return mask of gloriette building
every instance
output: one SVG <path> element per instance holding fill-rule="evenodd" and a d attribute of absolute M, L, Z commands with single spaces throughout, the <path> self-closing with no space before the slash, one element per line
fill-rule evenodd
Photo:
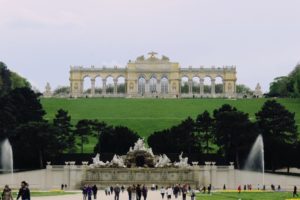
<path fill-rule="evenodd" d="M 141 97 L 163 98 L 192 97 L 225 97 L 230 98 L 236 96 L 236 67 L 232 66 L 214 67 L 206 68 L 202 66 L 195 68 L 190 66 L 186 68 L 180 66 L 179 62 L 172 62 L 165 56 L 157 57 L 155 52 L 150 52 L 147 57 L 143 56 L 138 56 L 134 62 L 130 60 L 123 69 L 117 66 L 111 67 L 95 67 L 71 66 L 70 71 L 70 79 L 71 97 L 78 97 L 132 97 L 136 98 Z M 216 79 L 221 80 L 216 84 Z M 86 86 L 86 81 L 89 86 Z"/>

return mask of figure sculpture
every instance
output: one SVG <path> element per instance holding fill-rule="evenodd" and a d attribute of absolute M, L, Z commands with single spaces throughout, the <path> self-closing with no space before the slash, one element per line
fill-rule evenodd
<path fill-rule="evenodd" d="M 176 162 L 175 161 L 174 166 L 179 167 L 188 167 L 189 166 L 188 161 L 188 157 L 183 158 L 183 152 L 181 152 L 181 154 L 179 156 L 179 162 Z"/>
<path fill-rule="evenodd" d="M 125 167 L 124 161 L 122 157 L 115 154 L 113 157 L 112 161 L 110 162 L 110 166 Z"/>
<path fill-rule="evenodd" d="M 158 161 L 155 166 L 156 167 L 165 167 L 170 165 L 171 163 L 170 159 L 168 158 L 166 154 L 161 155 L 163 156 L 160 155 L 158 159 Z"/>

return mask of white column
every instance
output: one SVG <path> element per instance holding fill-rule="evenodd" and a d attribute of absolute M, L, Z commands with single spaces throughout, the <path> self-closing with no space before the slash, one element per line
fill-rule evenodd
<path fill-rule="evenodd" d="M 105 96 L 106 92 L 106 79 L 103 79 L 103 83 L 102 94 L 104 94 Z"/>
<path fill-rule="evenodd" d="M 114 91 L 113 91 L 116 96 L 117 93 L 117 79 L 114 79 Z"/>
<path fill-rule="evenodd" d="M 211 79 L 211 95 L 215 95 L 215 79 Z"/>
<path fill-rule="evenodd" d="M 95 79 L 91 79 L 91 96 L 94 96 L 95 94 Z"/>
<path fill-rule="evenodd" d="M 204 79 L 201 79 L 200 77 L 200 95 L 203 95 L 204 93 Z"/>
<path fill-rule="evenodd" d="M 161 92 L 161 81 L 159 80 L 157 80 L 157 85 L 156 86 L 157 92 L 160 96 Z"/>
<path fill-rule="evenodd" d="M 147 95 L 148 94 L 150 90 L 149 89 L 149 80 L 146 80 L 145 87 L 145 94 Z"/>
<path fill-rule="evenodd" d="M 190 94 L 194 93 L 192 91 L 192 83 L 193 85 L 192 79 L 189 79 L 188 83 L 189 89 L 189 94 Z"/>

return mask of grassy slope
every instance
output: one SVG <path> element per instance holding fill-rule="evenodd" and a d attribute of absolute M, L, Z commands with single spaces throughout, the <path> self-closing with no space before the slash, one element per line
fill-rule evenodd
<path fill-rule="evenodd" d="M 265 99 L 246 99 L 239 100 L 217 99 L 113 99 L 92 98 L 88 99 L 42 99 L 42 103 L 47 113 L 46 119 L 52 120 L 57 110 L 61 108 L 68 110 L 72 117 L 72 123 L 76 123 L 80 119 L 98 119 L 113 125 L 124 125 L 139 133 L 141 136 L 146 137 L 155 131 L 161 130 L 172 126 L 189 116 L 194 118 L 205 110 L 212 112 L 215 109 L 226 103 L 230 104 L 245 112 L 249 113 L 250 119 L 255 120 L 255 113 L 260 110 Z M 298 126 L 300 123 L 300 99 L 278 99 L 278 101 L 287 107 L 291 111 L 296 113 L 296 119 Z M 92 148 L 94 142 L 92 142 L 91 146 L 87 146 L 88 149 Z"/>
<path fill-rule="evenodd" d="M 198 194 L 197 196 L 197 200 L 229 200 L 233 199 L 252 200 L 280 200 L 291 199 L 292 197 L 292 193 L 282 192 L 251 192 L 238 194 L 237 192 L 226 192 L 222 193 L 213 193 L 212 195 L 202 194 Z"/>

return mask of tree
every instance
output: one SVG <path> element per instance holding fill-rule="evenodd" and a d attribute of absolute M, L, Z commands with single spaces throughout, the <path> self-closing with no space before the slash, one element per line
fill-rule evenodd
<path fill-rule="evenodd" d="M 213 120 L 210 116 L 209 112 L 208 111 L 204 111 L 203 113 L 198 115 L 196 119 L 195 124 L 196 132 L 198 133 L 198 137 L 199 137 L 202 144 L 203 148 L 206 152 L 207 155 L 211 149 L 209 146 L 209 144 L 212 138 L 212 134 L 211 133 L 213 124 Z M 203 140 L 205 144 L 203 146 Z"/>
<path fill-rule="evenodd" d="M 11 89 L 11 85 L 10 72 L 7 68 L 7 66 L 2 62 L 0 62 L 0 96 L 2 96 L 8 93 Z"/>
<path fill-rule="evenodd" d="M 273 171 L 274 170 L 282 165 L 288 164 L 291 154 L 287 153 L 292 148 L 297 145 L 297 139 L 298 135 L 297 132 L 297 128 L 295 120 L 295 113 L 290 112 L 283 106 L 274 100 L 269 100 L 264 103 L 262 108 L 256 115 L 257 122 L 263 136 L 265 145 L 265 151 L 266 159 Z"/>
<path fill-rule="evenodd" d="M 225 103 L 221 108 L 214 110 L 214 119 L 215 121 L 212 133 L 213 133 L 216 144 L 219 145 L 220 153 L 224 155 L 227 161 L 235 161 L 238 168 L 240 168 L 241 164 L 241 158 L 245 158 L 244 154 L 248 153 L 252 143 L 257 135 L 256 125 L 250 121 L 248 115 Z"/>
<path fill-rule="evenodd" d="M 252 94 L 253 92 L 254 91 L 250 91 L 252 90 L 247 86 L 243 84 L 238 84 L 237 83 L 236 88 L 237 93 L 244 94 Z"/>
<path fill-rule="evenodd" d="M 106 126 L 99 135 L 98 142 L 94 150 L 95 153 L 112 153 L 120 155 L 126 154 L 128 152 L 129 148 L 133 146 L 136 141 L 140 138 L 139 135 L 128 128 L 123 126 L 118 126 L 114 127 L 110 126 Z"/>
<path fill-rule="evenodd" d="M 12 82 L 11 87 L 11 89 L 13 89 L 25 87 L 31 88 L 31 85 L 27 80 L 16 73 L 11 71 L 10 74 L 11 84 Z"/>
<path fill-rule="evenodd" d="M 54 96 L 61 95 L 69 94 L 70 92 L 70 87 L 68 86 L 63 86 L 56 88 L 53 92 L 53 94 Z"/>
<path fill-rule="evenodd" d="M 177 154 L 183 151 L 184 153 L 191 154 L 201 154 L 202 152 L 201 145 L 199 145 L 199 140 L 197 136 L 195 134 L 195 123 L 193 119 L 189 117 L 183 121 L 178 125 L 174 126 L 170 129 L 166 129 L 158 132 L 154 132 L 153 134 L 149 136 L 148 141 L 149 146 L 151 146 L 154 152 L 157 153 L 163 153 L 170 154 L 175 153 Z"/>
<path fill-rule="evenodd" d="M 81 121 L 80 119 L 76 125 L 76 128 L 74 132 L 74 134 L 80 137 L 80 142 L 79 144 L 81 148 L 81 153 L 83 153 L 83 146 L 89 142 L 89 136 L 93 136 L 94 135 L 93 130 L 90 123 L 90 120 L 82 119 Z"/>
<path fill-rule="evenodd" d="M 15 130 L 15 135 L 11 140 L 13 143 L 15 157 L 16 162 L 18 166 L 27 167 L 38 167 L 43 168 L 45 161 L 58 153 L 62 153 L 63 149 L 61 148 L 62 146 L 55 130 L 50 124 L 45 121 L 40 121 L 38 122 L 30 122 L 23 124 L 19 125 Z"/>
<path fill-rule="evenodd" d="M 22 88 L 17 88 L 11 91 L 0 99 L 1 112 L 0 113 L 0 132 L 2 135 L 2 137 L 10 137 L 10 135 L 16 127 L 20 124 L 26 123 L 32 121 L 42 121 L 45 113 L 40 102 L 39 98 L 40 94 L 35 93 L 29 88 L 26 87 Z"/>
<path fill-rule="evenodd" d="M 73 133 L 71 121 L 71 117 L 72 116 L 68 115 L 68 112 L 62 109 L 59 109 L 53 120 L 53 125 L 56 129 L 59 134 L 58 135 L 58 140 L 59 140 L 61 144 L 63 149 L 67 149 L 70 152 L 74 152 L 75 150 L 75 137 Z"/>
<path fill-rule="evenodd" d="M 292 72 L 287 76 L 283 76 L 275 78 L 273 82 L 270 85 L 268 96 L 273 97 L 300 97 L 300 64 L 298 64 Z"/>

